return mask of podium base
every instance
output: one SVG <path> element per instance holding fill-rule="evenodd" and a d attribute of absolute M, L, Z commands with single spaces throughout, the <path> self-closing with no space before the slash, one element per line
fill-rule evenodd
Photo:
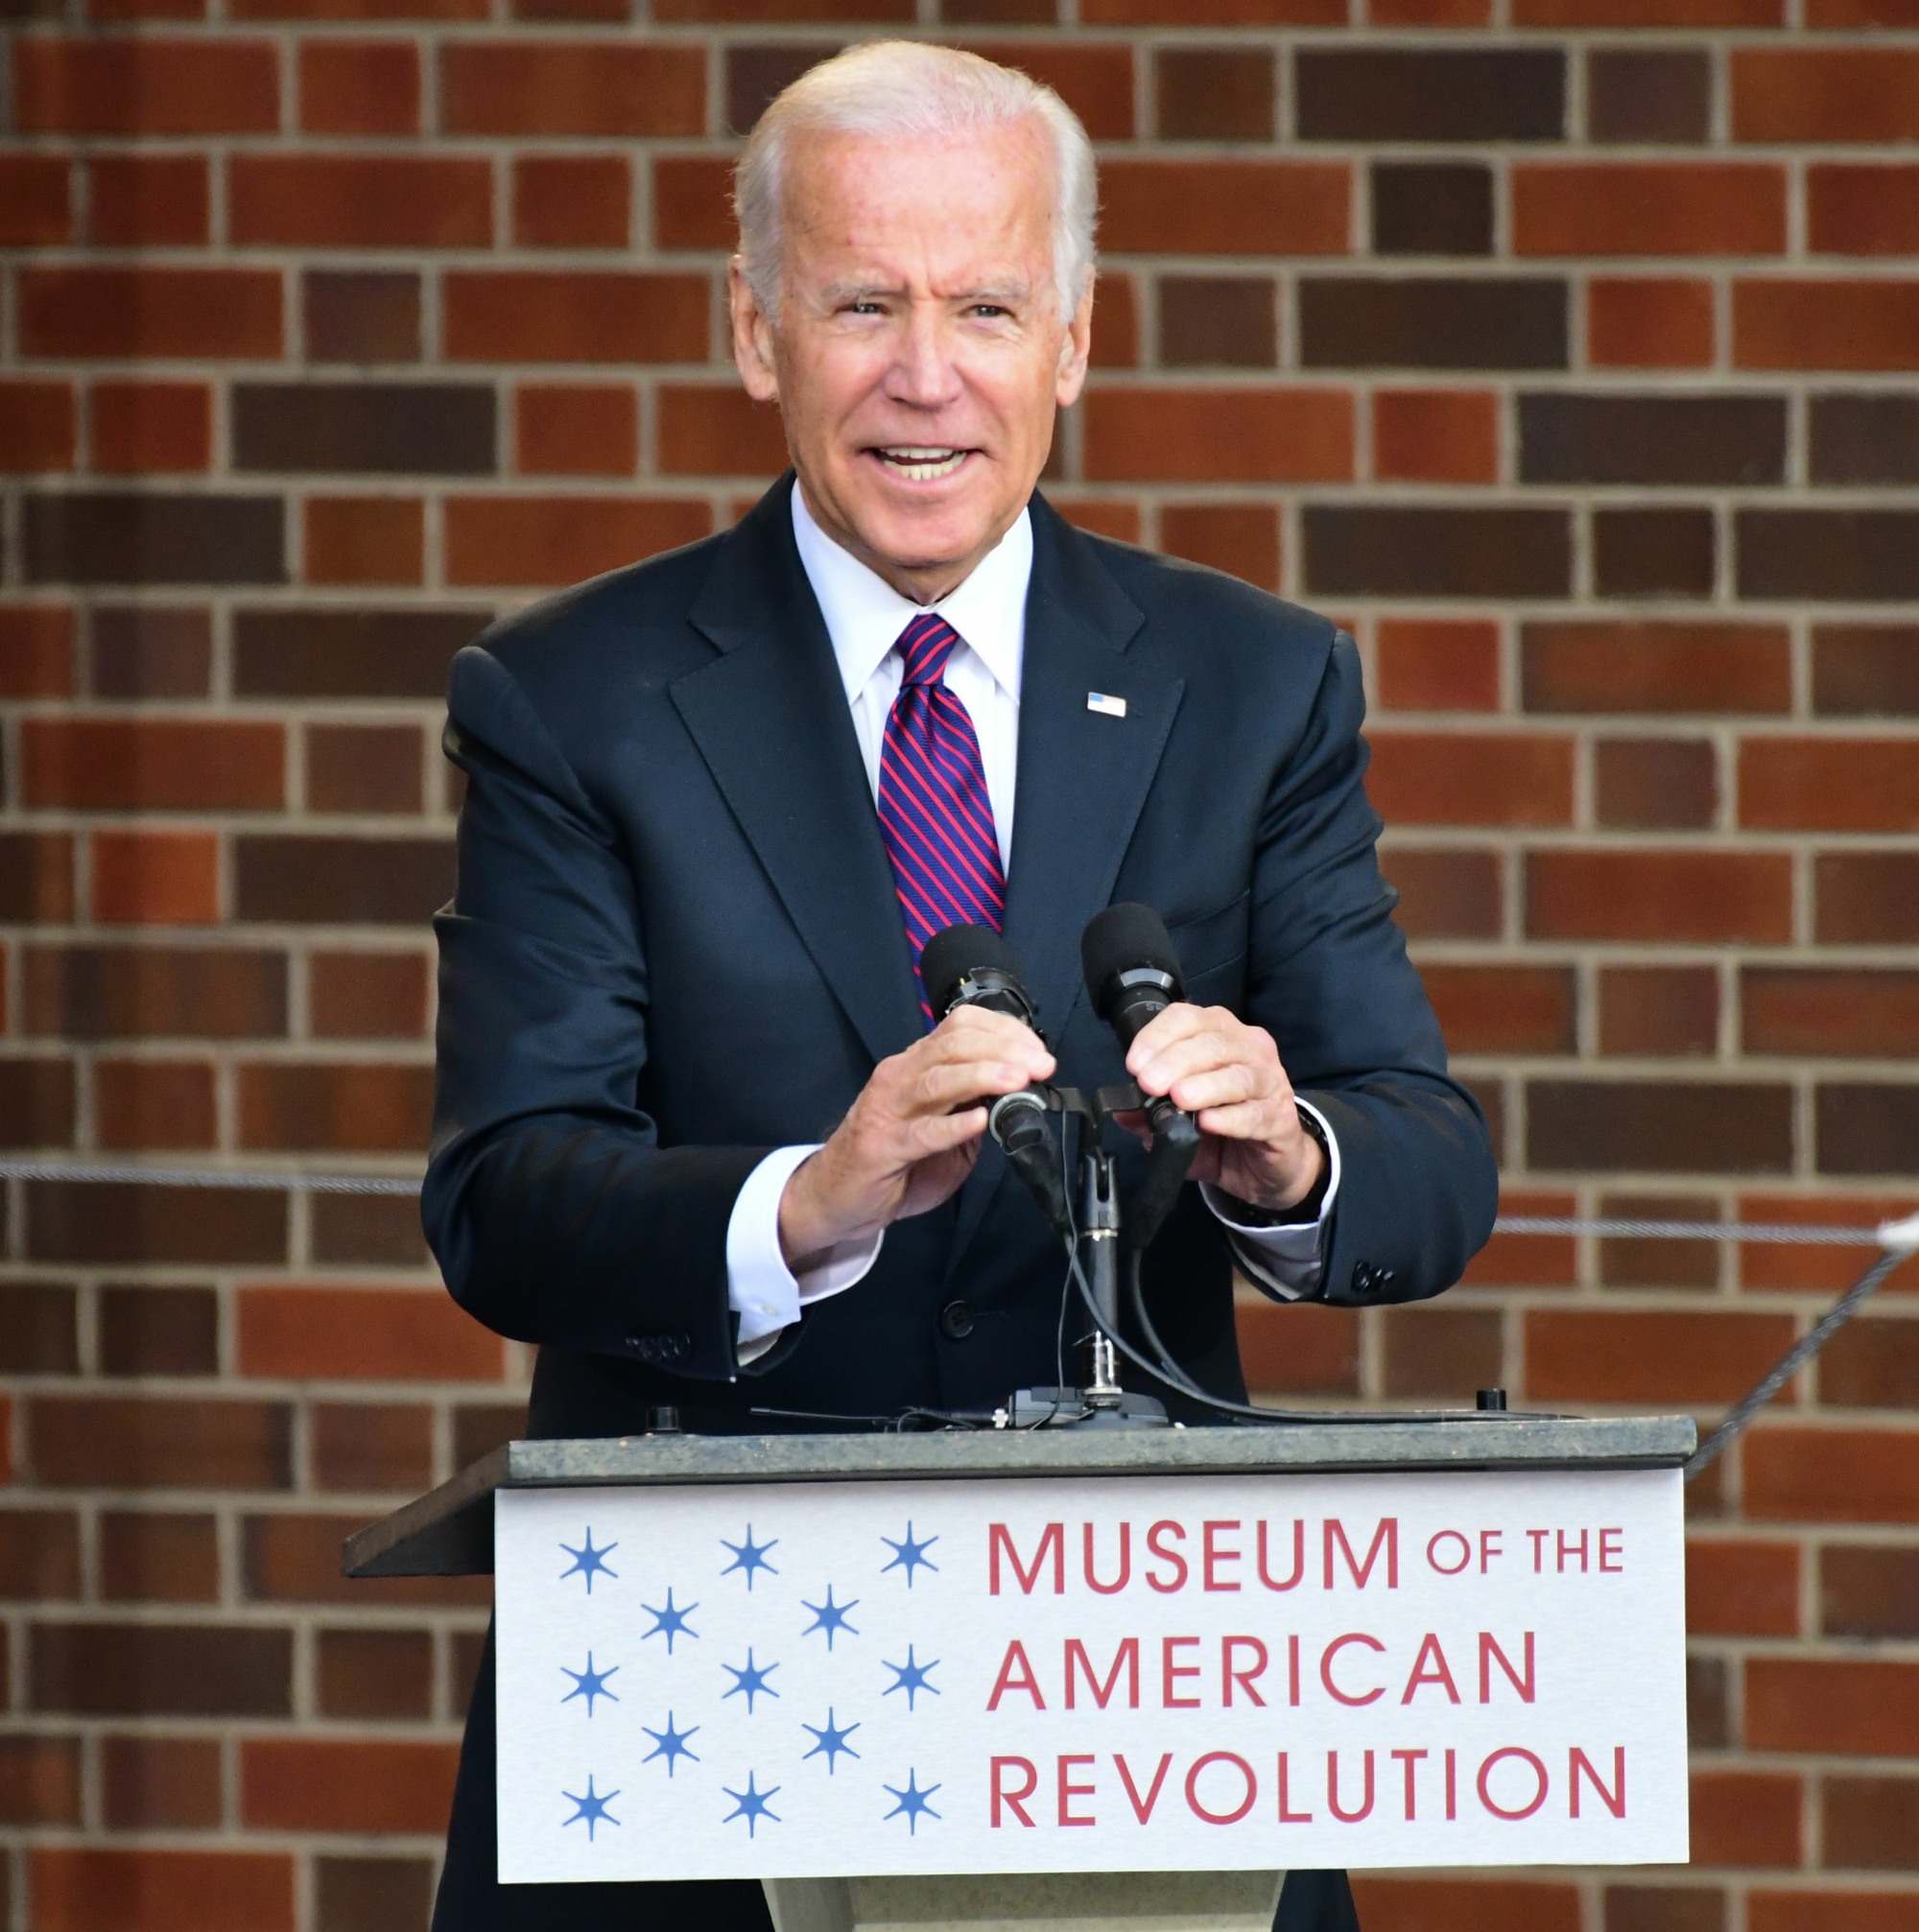
<path fill-rule="evenodd" d="M 864 1877 L 763 1881 L 775 1932 L 1271 1932 L 1283 1873 L 1160 1873 Z"/>

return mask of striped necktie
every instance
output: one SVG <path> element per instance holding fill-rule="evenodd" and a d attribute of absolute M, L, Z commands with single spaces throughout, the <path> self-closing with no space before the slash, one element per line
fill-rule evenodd
<path fill-rule="evenodd" d="M 964 705 L 940 680 L 960 635 L 941 617 L 929 613 L 913 618 L 895 644 L 904 665 L 902 685 L 888 719 L 881 754 L 878 813 L 900 900 L 916 980 L 919 953 L 933 934 L 955 923 L 976 923 L 1002 930 L 1005 903 L 1004 873 L 978 737 Z M 929 1025 L 935 1020 L 922 986 L 919 998 Z"/>

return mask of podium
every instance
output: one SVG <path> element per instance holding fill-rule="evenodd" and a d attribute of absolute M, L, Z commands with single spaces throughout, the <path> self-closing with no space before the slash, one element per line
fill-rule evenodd
<path fill-rule="evenodd" d="M 1672 1863 L 1688 1856 L 1680 1467 L 1695 1444 L 1691 1418 L 1582 1419 L 1458 1413 L 1198 1429 L 1047 1429 L 514 1442 L 347 1542 L 344 1567 L 354 1577 L 495 1572 L 502 1881 L 748 1877 L 765 1882 L 778 1932 L 981 1926 L 1265 1927 L 1288 1868 Z"/>

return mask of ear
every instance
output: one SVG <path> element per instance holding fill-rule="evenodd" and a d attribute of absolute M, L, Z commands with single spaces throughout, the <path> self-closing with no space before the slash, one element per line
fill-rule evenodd
<path fill-rule="evenodd" d="M 778 384 L 771 320 L 762 308 L 745 273 L 741 256 L 735 255 L 728 265 L 728 301 L 734 360 L 749 395 L 757 402 L 777 402 Z"/>
<path fill-rule="evenodd" d="M 1083 387 L 1089 360 L 1093 296 L 1091 284 L 1078 305 L 1063 336 L 1055 382 L 1055 400 L 1058 408 L 1069 408 L 1077 401 Z"/>

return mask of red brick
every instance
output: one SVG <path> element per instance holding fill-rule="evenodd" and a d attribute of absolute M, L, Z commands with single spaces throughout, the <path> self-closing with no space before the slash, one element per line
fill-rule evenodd
<path fill-rule="evenodd" d="M 1513 23 L 1524 26 L 1575 28 L 1585 27 L 1641 28 L 1678 27 L 1765 27 L 1783 25 L 1783 0 L 1514 0 Z"/>
<path fill-rule="evenodd" d="M 1742 1243 L 1738 1253 L 1741 1284 L 1749 1288 L 1837 1292 L 1851 1284 L 1873 1256 L 1869 1237 L 1858 1248 L 1806 1244 Z M 1911 1196 L 1817 1196 L 1760 1194 L 1741 1198 L 1739 1217 L 1746 1221 L 1871 1228 L 1883 1220 L 1902 1218 L 1919 1207 Z M 1919 1268 L 1909 1264 L 1895 1271 L 1883 1289 L 1919 1285 Z"/>
<path fill-rule="evenodd" d="M 1133 48 L 1125 42 L 1029 41 L 966 41 L 969 49 L 1000 64 L 1022 70 L 1058 93 L 1078 115 L 1095 142 L 1129 140 L 1135 137 Z"/>
<path fill-rule="evenodd" d="M 1545 966 L 1440 964 L 1428 962 L 1421 967 L 1421 978 L 1437 1014 L 1451 1053 L 1562 1054 L 1575 1048 L 1575 991 L 1570 969 Z"/>
<path fill-rule="evenodd" d="M 424 507 L 417 498 L 309 498 L 304 507 L 303 532 L 304 580 L 320 584 L 419 584 L 424 574 Z"/>
<path fill-rule="evenodd" d="M 0 697 L 69 696 L 73 689 L 73 613 L 60 605 L 0 605 Z"/>
<path fill-rule="evenodd" d="M 434 1473 L 434 1417 L 425 1404 L 315 1402 L 309 1411 L 310 1436 L 309 1465 L 313 1485 L 323 1492 L 415 1496 L 432 1485 Z"/>
<path fill-rule="evenodd" d="M 1919 280 L 1762 281 L 1737 281 L 1733 293 L 1733 360 L 1737 367 L 1764 369 L 1909 370 L 1919 360 Z"/>
<path fill-rule="evenodd" d="M 1586 337 L 1588 361 L 1595 366 L 1636 367 L 1707 367 L 1716 355 L 1716 326 L 1713 289 L 1707 282 L 1678 279 L 1594 277 L 1587 285 Z"/>
<path fill-rule="evenodd" d="M 1139 328 L 1139 297 L 1136 278 L 1126 273 L 1103 272 L 1096 278 L 1090 365 L 1095 368 L 1136 366 L 1140 360 Z"/>
<path fill-rule="evenodd" d="M 417 814 L 423 804 L 421 740 L 417 728 L 411 725 L 326 725 L 314 723 L 305 730 L 306 804 L 313 812 Z"/>
<path fill-rule="evenodd" d="M 82 1823 L 80 1742 L 77 1738 L 37 1735 L 0 1736 L 0 1821 L 15 1826 L 30 1825 L 78 1826 Z"/>
<path fill-rule="evenodd" d="M 124 473 L 205 471 L 210 465 L 212 453 L 212 391 L 206 385 L 187 383 L 98 382 L 91 390 L 90 466 L 98 472 Z"/>
<path fill-rule="evenodd" d="M 1786 177 L 1782 168 L 1750 164 L 1650 163 L 1524 163 L 1515 167 L 1512 183 L 1513 251 L 1520 256 L 1743 255 L 1781 253 L 1786 246 Z"/>
<path fill-rule="evenodd" d="M 1376 26 L 1475 27 L 1490 24 L 1492 0 L 1370 0 L 1367 10 L 1367 23 Z"/>
<path fill-rule="evenodd" d="M 1348 18 L 1348 0 L 1081 0 L 1078 15 L 1084 23 L 1100 25 L 1164 25 L 1187 28 L 1205 26 L 1345 26 Z"/>
<path fill-rule="evenodd" d="M 1919 26 L 1919 0 L 1805 0 L 1805 23 L 1810 29 L 1818 30 L 1880 27 Z"/>
<path fill-rule="evenodd" d="M 1522 680 L 1525 708 L 1534 712 L 1689 714 L 1786 713 L 1792 707 L 1789 635 L 1784 624 L 1626 620 L 1528 623 L 1522 632 Z"/>
<path fill-rule="evenodd" d="M 1741 745 L 1740 759 L 1740 809 L 1741 825 L 1782 830 L 1919 831 L 1919 765 L 1909 739 L 1749 739 Z"/>
<path fill-rule="evenodd" d="M 429 1066 L 243 1062 L 238 1071 L 239 1141 L 244 1147 L 281 1150 L 407 1152 L 425 1149 L 432 1093 L 432 1070 Z"/>
<path fill-rule="evenodd" d="M 1718 1771 L 1694 1773 L 1691 1782 L 1691 1862 L 1695 1865 L 1728 1867 L 1797 1867 L 1802 1859 L 1802 1789 L 1798 1779 L 1785 1775 Z M 1702 1546 L 1694 1543 L 1688 1548 L 1694 1553 Z"/>
<path fill-rule="evenodd" d="M 278 810 L 284 805 L 284 733 L 279 724 L 47 718 L 22 721 L 21 788 L 27 805 L 111 810 Z"/>
<path fill-rule="evenodd" d="M 1790 1316 L 1667 1311 L 1623 1312 L 1556 1309 L 1529 1311 L 1525 1326 L 1526 1389 L 1529 1398 L 1643 1404 L 1731 1402 L 1746 1393 L 1790 1346 L 1796 1330 Z"/>
<path fill-rule="evenodd" d="M 1746 1735 L 1748 1746 L 1760 1750 L 1814 1752 L 1822 1755 L 1907 1755 L 1919 1753 L 1919 1664 L 1881 1661 L 1751 1658 L 1746 1664 Z"/>
<path fill-rule="evenodd" d="M 1812 251 L 1865 256 L 1893 256 L 1919 253 L 1919 166 L 1823 164 L 1807 169 L 1809 243 Z"/>
<path fill-rule="evenodd" d="M 707 358 L 708 285 L 704 277 L 680 274 L 462 271 L 447 274 L 444 287 L 446 354 L 451 361 L 703 363 Z"/>
<path fill-rule="evenodd" d="M 318 1708 L 323 1715 L 367 1718 L 424 1718 L 432 1715 L 434 1634 L 426 1630 L 387 1630 L 329 1629 L 317 1633 L 315 1677 Z"/>
<path fill-rule="evenodd" d="M 710 511 L 702 502 L 670 499 L 526 497 L 471 497 L 450 499 L 446 505 L 446 581 L 459 585 L 505 584 L 554 585 L 572 583 L 707 535 L 711 529 Z"/>
<path fill-rule="evenodd" d="M 1797 1890 L 1772 1893 L 1754 1891 L 1747 1896 L 1747 1932 L 1914 1932 L 1919 1926 L 1919 1908 L 1911 1892 L 1881 1893 Z"/>
<path fill-rule="evenodd" d="M 450 42 L 440 49 L 441 125 L 450 133 L 493 135 L 698 136 L 705 132 L 705 54 L 696 45 L 574 39 L 540 43 L 518 40 Z"/>
<path fill-rule="evenodd" d="M 208 1148 L 216 1143 L 218 1127 L 213 1067 L 208 1063 L 141 1060 L 99 1061 L 94 1068 L 95 1138 L 102 1147 L 116 1149 Z"/>
<path fill-rule="evenodd" d="M 72 163 L 65 155 L 32 153 L 0 153 L 0 246 L 30 246 L 65 243 L 73 232 Z"/>
<path fill-rule="evenodd" d="M 100 831 L 91 835 L 92 918 L 105 924 L 215 924 L 220 918 L 218 842 L 215 834 L 203 832 L 155 833 Z"/>
<path fill-rule="evenodd" d="M 451 1744 L 389 1741 L 334 1741 L 254 1738 L 241 1744 L 241 1820 L 255 1829 L 367 1833 L 443 1833 L 447 1823 L 458 1747 Z"/>
<path fill-rule="evenodd" d="M 1747 966 L 1741 973 L 1742 1044 L 1747 1054 L 1786 1054 L 1814 1057 L 1910 1057 L 1919 1053 L 1919 975 L 1911 972 Z"/>
<path fill-rule="evenodd" d="M 16 38 L 13 51 L 14 126 L 23 131 L 124 134 L 272 133 L 279 125 L 278 61 L 275 49 L 266 41 L 177 40 L 144 37 L 69 38 L 31 35 Z"/>
<path fill-rule="evenodd" d="M 1711 967 L 1608 967 L 1599 972 L 1599 1051 L 1607 1055 L 1648 1056 L 1710 1056 L 1718 1050 L 1718 984 L 1717 973 Z"/>
<path fill-rule="evenodd" d="M 338 1039 L 417 1038 L 425 1033 L 428 1010 L 428 972 L 426 959 L 418 953 L 320 953 L 311 954 L 308 964 L 309 1026 L 316 1037 Z"/>
<path fill-rule="evenodd" d="M 1470 1286 L 1571 1286 L 1576 1280 L 1576 1248 L 1572 1237 L 1543 1235 L 1495 1234 L 1469 1264 L 1461 1282 Z M 1576 1198 L 1568 1194 L 1508 1190 L 1501 1195 L 1500 1213 L 1512 1216 L 1568 1216 L 1577 1212 Z"/>
<path fill-rule="evenodd" d="M 503 1374 L 506 1348 L 501 1338 L 466 1315 L 442 1290 L 285 1285 L 243 1287 L 238 1304 L 239 1369 L 244 1375 L 276 1378 L 498 1381 Z"/>
<path fill-rule="evenodd" d="M 1742 1449 L 1744 1509 L 1756 1520 L 1839 1522 L 1919 1523 L 1919 1435 L 1911 1431 L 1853 1431 L 1781 1427 L 1755 1429 Z M 1855 1273 L 1863 1267 L 1863 1258 L 1855 1257 Z M 1919 1752 L 1919 1737 L 1908 1748 Z M 1829 1749 L 1847 1748 L 1836 1740 Z"/>
<path fill-rule="evenodd" d="M 220 1826 L 222 1809 L 220 1744 L 216 1739 L 108 1735 L 101 1740 L 103 1808 L 107 1825 L 115 1830 L 165 1827 L 210 1828 Z"/>
<path fill-rule="evenodd" d="M 1216 503 L 1162 505 L 1159 519 L 1160 548 L 1168 554 L 1229 573 L 1271 592 L 1280 589 L 1282 563 L 1280 516 L 1270 503 Z M 1088 525 L 1126 541 L 1138 541 L 1138 533 L 1114 526 Z"/>
<path fill-rule="evenodd" d="M 1351 176 L 1342 163 L 1239 159 L 1181 160 L 1113 158 L 1101 167 L 1102 247 L 1115 253 L 1314 256 L 1347 254 L 1351 247 Z"/>
<path fill-rule="evenodd" d="M 26 354 L 68 358 L 172 358 L 215 359 L 280 356 L 282 341 L 282 292 L 279 272 L 246 270 L 132 268 L 46 268 L 22 270 L 18 276 L 20 344 Z"/>
<path fill-rule="evenodd" d="M 1383 480 L 1424 482 L 1488 483 L 1497 481 L 1500 473 L 1500 416 L 1498 396 L 1487 390 L 1379 391 L 1372 398 L 1374 475 Z"/>
<path fill-rule="evenodd" d="M 154 1847 L 128 1850 L 39 1847 L 28 1853 L 28 1879 L 36 1932 L 113 1932 L 135 1923 L 145 1932 L 294 1932 L 295 1867 L 290 1853 L 164 1850 Z"/>
<path fill-rule="evenodd" d="M 490 166 L 480 159 L 344 153 L 300 155 L 239 154 L 229 162 L 229 230 L 236 243 L 352 248 L 486 247 L 492 240 Z"/>
<path fill-rule="evenodd" d="M 491 1580 L 484 1577 L 346 1578 L 340 1573 L 343 1539 L 373 1519 L 374 1511 L 257 1515 L 245 1518 L 242 1533 L 243 1590 L 248 1601 L 349 1605 L 355 1609 L 394 1604 L 488 1605 L 492 1591 Z M 377 1828 L 396 1829 L 391 1821 Z"/>
<path fill-rule="evenodd" d="M 162 153 L 96 154 L 88 160 L 88 237 L 96 243 L 139 246 L 191 246 L 205 243 L 209 232 L 209 175 L 207 159 L 201 155 Z"/>
<path fill-rule="evenodd" d="M 299 47 L 297 74 L 299 124 L 308 132 L 338 134 L 409 134 L 418 130 L 421 83 L 418 51 L 412 42 L 390 39 L 363 41 L 342 39 L 307 41 Z"/>
<path fill-rule="evenodd" d="M 1370 734 L 1373 757 L 1366 778 L 1367 792 L 1378 812 L 1393 824 L 1487 824 L 1543 826 L 1572 823 L 1574 745 L 1572 739 L 1529 734 L 1426 733 L 1382 729 Z"/>
<path fill-rule="evenodd" d="M 1687 1544 L 1686 1582 L 1688 1631 L 1697 1634 L 1727 1636 L 1795 1636 L 1800 1634 L 1800 1551 L 1796 1543 L 1750 1541 L 1694 1540 Z M 1735 1859 L 1728 1862 L 1771 1862 Z"/>
<path fill-rule="evenodd" d="M 263 20 L 485 20 L 491 12 L 486 0 L 231 0 L 227 10 L 234 17 Z"/>
<path fill-rule="evenodd" d="M 19 472 L 58 471 L 72 468 L 76 451 L 76 420 L 74 395 L 71 384 L 54 381 L 0 381 L 0 470 Z"/>
<path fill-rule="evenodd" d="M 1711 943 L 1737 940 L 1780 944 L 1791 938 L 1791 861 L 1783 855 L 1671 850 L 1588 850 L 1530 853 L 1527 862 L 1527 931 L 1532 938 Z"/>
<path fill-rule="evenodd" d="M 1084 472 L 1088 480 L 1256 483 L 1346 481 L 1354 475 L 1354 408 L 1350 393 L 1337 389 L 1198 389 L 1185 388 L 1102 389 L 1089 394 L 1083 407 Z"/>
<path fill-rule="evenodd" d="M 631 476 L 638 462 L 638 412 L 636 392 L 628 386 L 523 386 L 516 394 L 514 422 L 515 468 L 523 474 Z"/>
<path fill-rule="evenodd" d="M 628 245 L 631 217 L 631 181 L 629 165 L 624 156 L 548 156 L 516 158 L 512 170 L 512 225 L 515 242 L 527 247 L 624 248 Z"/>
<path fill-rule="evenodd" d="M 1491 621 L 1458 620 L 1380 619 L 1375 644 L 1379 699 L 1389 710 L 1494 711 L 1500 706 L 1500 642 L 1498 625 Z"/>
<path fill-rule="evenodd" d="M 787 466 L 789 456 L 781 415 L 771 405 L 756 403 L 736 383 L 713 386 L 661 385 L 656 393 L 658 428 L 658 468 L 663 475 L 773 477 Z"/>
<path fill-rule="evenodd" d="M 1241 1357 L 1248 1388 L 1260 1394 L 1356 1394 L 1359 1387 L 1359 1337 L 1357 1317 L 1353 1311 L 1302 1304 L 1280 1307 L 1264 1300 L 1237 1304 L 1235 1311 Z"/>
<path fill-rule="evenodd" d="M 1354 1898 L 1366 1932 L 1456 1932 L 1466 1926 L 1525 1927 L 1527 1932 L 1579 1932 L 1582 1924 L 1578 1891 L 1570 1884 L 1508 1878 L 1447 1877 L 1394 1878 L 1364 1875 L 1353 1880 Z"/>
<path fill-rule="evenodd" d="M 291 1486 L 290 1410 L 282 1403 L 243 1400 L 59 1397 L 32 1398 L 28 1415 L 29 1465 L 37 1483 L 60 1488 L 284 1489 Z"/>
<path fill-rule="evenodd" d="M 221 1590 L 221 1565 L 217 1520 L 212 1515 L 176 1512 L 109 1511 L 100 1515 L 99 1593 L 104 1600 L 134 1602 L 218 1602 Z"/>
<path fill-rule="evenodd" d="M 652 166 L 653 240 L 660 248 L 730 249 L 738 237 L 730 201 L 732 164 L 730 158 L 682 155 L 657 157 Z"/>
<path fill-rule="evenodd" d="M 1772 143 L 1875 143 L 1919 138 L 1919 50 L 1886 44 L 1856 47 L 1794 47 L 1790 49 L 1736 49 L 1731 59 L 1731 110 L 1735 140 Z"/>

